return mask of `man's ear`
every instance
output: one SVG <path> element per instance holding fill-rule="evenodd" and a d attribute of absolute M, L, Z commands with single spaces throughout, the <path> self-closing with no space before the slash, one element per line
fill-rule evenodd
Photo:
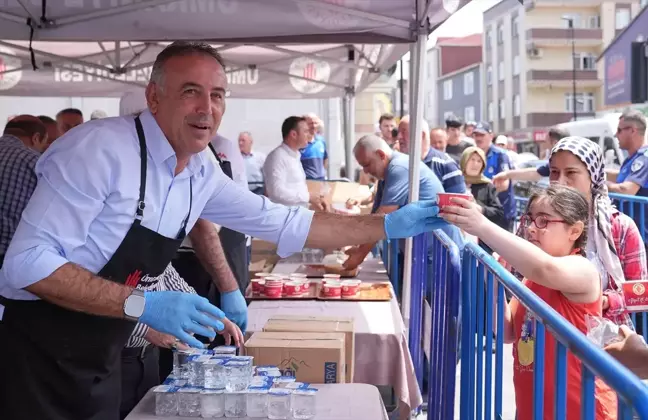
<path fill-rule="evenodd" d="M 156 114 L 159 102 L 159 87 L 154 83 L 152 82 L 147 85 L 145 92 L 145 95 L 148 106 L 151 113 Z"/>

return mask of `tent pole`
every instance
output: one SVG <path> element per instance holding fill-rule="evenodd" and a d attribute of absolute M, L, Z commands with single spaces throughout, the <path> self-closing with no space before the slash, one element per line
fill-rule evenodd
<path fill-rule="evenodd" d="M 410 92 L 411 92 L 409 109 L 410 113 L 410 130 L 409 155 L 410 159 L 409 172 L 409 203 L 419 200 L 419 169 L 422 157 L 421 155 L 422 143 L 421 129 L 423 120 L 423 102 L 425 83 L 424 73 L 426 58 L 427 32 L 428 26 L 418 27 L 417 41 L 410 48 Z M 412 238 L 408 238 L 405 242 L 403 272 L 402 314 L 406 328 L 409 330 L 410 320 L 412 268 Z M 419 8 L 424 7 L 419 12 L 419 16 L 424 12 L 425 2 L 419 2 Z"/>
<path fill-rule="evenodd" d="M 347 177 L 351 182 L 356 182 L 355 177 L 353 149 L 355 142 L 355 94 L 348 92 L 344 98 L 345 106 L 344 110 L 345 130 L 345 165 Z"/>

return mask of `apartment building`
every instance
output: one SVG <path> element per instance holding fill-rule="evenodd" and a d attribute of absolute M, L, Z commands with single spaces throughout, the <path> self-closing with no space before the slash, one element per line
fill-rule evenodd
<path fill-rule="evenodd" d="M 436 82 L 437 100 L 437 119 L 441 125 L 450 115 L 455 115 L 466 121 L 477 121 L 482 119 L 481 92 L 482 48 L 482 34 L 476 34 L 461 38 L 439 38 L 435 47 L 437 54 L 437 78 Z"/>
<path fill-rule="evenodd" d="M 640 0 L 525 0 L 522 6 L 518 0 L 504 0 L 484 13 L 483 53 L 485 70 L 482 82 L 485 87 L 483 103 L 487 120 L 491 122 L 495 131 L 508 133 L 521 143 L 543 140 L 548 127 L 574 119 L 574 105 L 577 118 L 591 118 L 603 103 L 603 63 L 597 63 L 597 58 L 608 44 L 627 26 L 640 9 Z M 572 42 L 576 53 L 572 55 Z M 574 82 L 576 94 L 574 99 Z"/>

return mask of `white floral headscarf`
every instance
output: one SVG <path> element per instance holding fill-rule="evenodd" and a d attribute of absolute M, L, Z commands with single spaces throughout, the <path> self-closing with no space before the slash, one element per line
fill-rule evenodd
<path fill-rule="evenodd" d="M 592 213 L 590 217 L 590 223 L 595 228 L 589 230 L 596 233 L 593 237 L 589 237 L 587 241 L 593 241 L 597 255 L 607 273 L 618 285 L 625 281 L 624 275 L 611 232 L 611 216 L 619 211 L 614 208 L 608 194 L 606 181 L 604 157 L 601 149 L 598 144 L 588 139 L 577 136 L 570 136 L 562 139 L 551 149 L 550 160 L 556 152 L 567 151 L 577 157 L 586 165 L 591 179 Z"/>

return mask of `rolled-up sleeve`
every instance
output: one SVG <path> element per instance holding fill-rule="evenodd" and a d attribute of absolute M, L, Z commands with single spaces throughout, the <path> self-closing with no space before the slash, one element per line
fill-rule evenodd
<path fill-rule="evenodd" d="M 22 289 L 47 277 L 69 260 L 65 256 L 76 248 L 85 244 L 90 225 L 102 209 L 104 200 L 109 191 L 111 154 L 106 141 L 91 141 L 91 137 L 100 135 L 100 129 L 94 127 L 84 128 L 79 129 L 55 143 L 39 160 L 36 167 L 38 184 L 24 212 L 5 257 L 1 279 L 2 286 L 17 289 Z"/>
<path fill-rule="evenodd" d="M 303 249 L 309 232 L 314 212 L 302 207 L 290 207 L 274 203 L 265 197 L 257 195 L 227 179 L 219 180 L 220 185 L 208 201 L 200 217 L 231 229 L 278 245 L 277 252 L 279 256 L 284 257 Z"/>

